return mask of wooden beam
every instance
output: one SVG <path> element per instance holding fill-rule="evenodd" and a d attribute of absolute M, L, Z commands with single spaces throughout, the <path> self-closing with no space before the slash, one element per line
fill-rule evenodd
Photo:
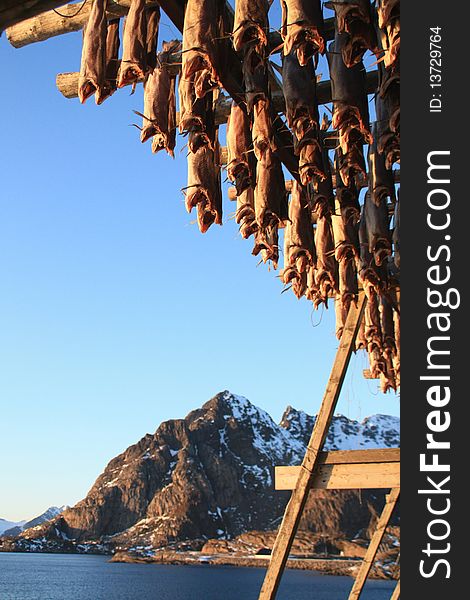
<path fill-rule="evenodd" d="M 380 448 L 382 449 L 352 450 L 348 450 L 321 452 L 318 459 L 318 464 L 325 465 L 371 463 L 389 463 L 400 462 L 400 448 Z"/>
<path fill-rule="evenodd" d="M 336 355 L 335 360 L 321 405 L 299 474 L 297 482 L 286 509 L 273 549 L 269 566 L 259 596 L 259 600 L 274 600 L 281 578 L 302 514 L 309 492 L 311 482 L 316 473 L 319 459 L 337 403 L 355 342 L 356 337 L 367 300 L 365 294 L 361 291 L 357 304 L 351 305 Z"/>
<path fill-rule="evenodd" d="M 376 556 L 377 551 L 383 538 L 384 534 L 400 495 L 400 488 L 396 488 L 388 495 L 386 503 L 382 513 L 378 521 L 376 529 L 373 535 L 366 553 L 357 575 L 352 589 L 347 600 L 358 600 L 362 592 L 364 585 Z"/>
<path fill-rule="evenodd" d="M 394 590 L 390 599 L 391 600 L 399 600 L 400 598 L 400 580 L 398 580 Z"/>
<path fill-rule="evenodd" d="M 23 1 L 13 0 L 3 0 L 0 4 L 0 34 L 6 29 L 29 18 L 59 6 L 62 4 L 62 0 L 27 0 Z"/>
<path fill-rule="evenodd" d="M 37 11 L 42 13 L 10 27 L 6 31 L 7 38 L 16 49 L 34 43 L 44 41 L 53 37 L 81 30 L 87 22 L 91 9 L 92 2 L 88 0 L 82 7 L 83 1 L 60 6 L 56 12 L 45 8 L 48 12 Z M 122 17 L 128 13 L 131 0 L 115 0 L 108 2 L 107 13 L 107 18 L 110 19 Z M 149 5 L 156 4 L 156 0 L 148 0 Z M 54 2 L 56 7 L 63 2 Z"/>
<path fill-rule="evenodd" d="M 319 466 L 317 471 L 310 483 L 310 489 L 389 489 L 400 485 L 400 462 L 373 462 L 371 463 L 336 464 L 324 464 Z M 301 468 L 300 466 L 275 466 L 275 490 L 294 490 Z"/>
<path fill-rule="evenodd" d="M 59 73 L 56 78 L 56 84 L 58 89 L 65 97 L 70 99 L 78 97 L 78 84 L 79 72 Z M 331 102 L 331 86 L 330 79 L 317 83 L 317 93 L 319 105 Z M 283 94 L 281 90 L 275 90 L 272 95 L 273 105 L 276 112 L 285 112 L 285 103 Z M 378 70 L 367 72 L 366 83 L 367 81 L 367 92 L 372 93 L 376 91 L 378 82 Z M 231 100 L 226 96 L 222 96 L 224 99 L 224 109 L 218 114 L 219 124 L 226 122 L 231 109 Z M 176 53 L 170 56 L 170 62 L 174 64 L 176 71 L 181 61 L 181 53 Z"/>
<path fill-rule="evenodd" d="M 228 187 L 228 196 L 229 200 L 233 201 L 237 200 L 236 188 L 233 186 Z M 221 159 L 221 164 L 224 165 L 227 163 L 227 148 L 222 146 L 220 155 Z M 357 187 L 360 189 L 368 187 L 368 178 L 358 178 Z M 365 379 L 378 379 L 372 376 L 370 369 L 363 369 L 363 375 Z M 292 189 L 293 180 L 286 180 L 285 183 L 286 190 L 289 194 Z M 400 169 L 394 171 L 394 176 L 395 182 L 400 183 Z M 333 188 L 336 188 L 336 175 L 332 173 Z M 328 147 L 328 143 L 324 145 Z"/>
<path fill-rule="evenodd" d="M 35 12 L 25 13 L 21 20 L 28 19 L 19 25 L 15 25 L 11 22 L 4 25 L 9 28 L 7 36 L 11 44 L 17 48 L 82 29 L 88 18 L 92 2 L 88 0 L 78 14 L 74 17 L 81 5 L 81 2 L 72 3 L 63 5 L 62 0 L 39 0 L 33 1 L 19 3 L 27 6 L 35 3 L 39 9 Z M 182 27 L 184 16 L 184 7 L 182 3 L 164 1 L 164 11 L 175 25 L 182 31 Z M 130 0 L 112 0 L 107 9 L 108 18 L 121 17 L 127 14 Z M 268 33 L 268 47 L 270 52 L 276 51 L 282 43 L 282 39 L 278 31 Z M 328 41 L 334 38 L 334 18 L 327 18 L 325 22 L 325 37 Z M 50 8 L 60 7 L 57 11 L 69 18 L 62 18 Z M 18 3 L 13 0 L 5 3 L 14 6 L 19 10 Z M 7 8 L 1 8 L 0 17 Z M 40 13 L 40 18 L 35 17 Z"/>

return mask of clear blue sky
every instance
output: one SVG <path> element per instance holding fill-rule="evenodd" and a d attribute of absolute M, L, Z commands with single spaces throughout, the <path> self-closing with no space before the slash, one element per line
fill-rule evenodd
<path fill-rule="evenodd" d="M 57 72 L 79 70 L 81 34 L 71 34 L 15 51 L 2 35 L 0 53 L 4 71 L 0 99 L 1 129 L 0 162 L 2 185 L 0 200 L 0 517 L 15 520 L 33 517 L 51 505 L 74 504 L 84 496 L 108 461 L 166 419 L 182 417 L 224 388 L 243 395 L 279 420 L 287 403 L 311 413 L 317 412 L 337 345 L 333 309 L 313 314 L 307 300 L 297 301 L 291 292 L 282 294 L 280 281 L 251 255 L 251 241 L 242 241 L 232 218 L 235 205 L 225 200 L 224 227 L 213 226 L 204 237 L 185 210 L 181 188 L 186 185 L 186 160 L 180 137 L 175 161 L 162 154 L 152 155 L 149 144 L 141 146 L 132 109 L 142 110 L 142 91 L 131 96 L 126 88 L 97 108 L 91 98 L 85 106 L 61 96 L 54 85 Z M 377 383 L 363 380 L 361 372 L 368 364 L 363 354 L 354 357 L 337 411 L 358 419 L 377 412 L 399 415 L 398 396 L 379 393 Z M 171 39 L 177 33 L 163 24 L 160 39 Z"/>

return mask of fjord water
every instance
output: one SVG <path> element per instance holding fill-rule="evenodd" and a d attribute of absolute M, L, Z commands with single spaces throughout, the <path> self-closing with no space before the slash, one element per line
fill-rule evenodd
<path fill-rule="evenodd" d="M 62 554 L 34 554 L 0 553 L 0 600 L 256 600 L 263 579 L 264 569 L 223 566 L 188 566 L 109 563 L 109 557 Z M 310 600 L 313 596 L 318 600 L 340 600 L 346 598 L 353 582 L 352 578 L 320 575 L 312 571 L 286 570 L 278 596 L 279 600 Z M 362 596 L 363 600 L 389 600 L 394 586 L 394 581 L 369 581 Z"/>

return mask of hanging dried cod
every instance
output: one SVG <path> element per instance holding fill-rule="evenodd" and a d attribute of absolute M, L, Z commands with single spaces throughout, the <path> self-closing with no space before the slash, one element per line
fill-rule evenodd
<path fill-rule="evenodd" d="M 89 17 L 83 31 L 83 39 L 81 63 L 78 86 L 78 95 L 81 103 L 83 103 L 92 95 L 96 93 L 96 100 L 98 100 L 102 91 L 106 84 L 106 43 L 107 33 L 106 10 L 106 0 L 94 0 L 91 8 Z"/>
<path fill-rule="evenodd" d="M 339 221 L 336 227 L 338 233 L 335 237 L 336 255 L 338 261 L 341 260 L 342 250 L 350 249 L 356 259 L 359 257 L 359 249 L 358 226 L 361 210 L 359 202 L 359 193 L 353 181 L 348 187 L 344 185 L 339 175 L 338 162 L 340 155 L 339 149 L 336 153 L 336 207 L 335 214 L 341 216 L 341 229 L 339 226 Z"/>
<path fill-rule="evenodd" d="M 152 149 L 154 153 L 164 149 L 170 156 L 174 157 L 174 150 L 176 143 L 176 101 L 175 96 L 176 76 L 171 73 L 168 67 L 170 54 L 179 50 L 181 46 L 179 41 L 175 40 L 171 42 L 163 42 L 162 49 L 158 56 L 158 65 L 151 71 L 144 84 L 144 114 L 139 113 L 143 118 L 143 126 L 141 132 L 141 139 L 143 143 L 152 138 Z"/>
<path fill-rule="evenodd" d="M 327 151 L 323 150 L 322 156 L 323 160 L 323 169 L 326 175 L 325 179 L 319 183 L 313 195 L 313 215 L 316 222 L 315 237 L 315 245 L 317 257 L 316 271 L 314 275 L 317 292 L 313 300 L 316 308 L 321 302 L 327 306 L 328 297 L 332 294 L 338 292 L 338 265 L 335 258 L 335 246 L 331 218 L 335 203 L 330 165 Z"/>
<path fill-rule="evenodd" d="M 339 144 L 344 156 L 358 144 L 371 143 L 372 139 L 369 129 L 369 115 L 365 79 L 365 69 L 361 60 L 349 69 L 344 63 L 341 52 L 346 42 L 347 34 L 337 34 L 333 43 L 329 46 L 328 59 L 330 73 L 333 108 L 332 126 L 339 131 Z"/>
<path fill-rule="evenodd" d="M 253 145 L 254 153 L 258 161 L 263 160 L 267 153 L 276 150 L 274 142 L 269 100 L 259 98 L 253 106 L 252 119 L 253 123 L 251 133 Z"/>
<path fill-rule="evenodd" d="M 236 51 L 242 51 L 247 45 L 254 47 L 256 54 L 263 55 L 268 42 L 267 32 L 269 28 L 268 17 L 267 17 L 270 4 L 267 0 L 235 0 L 235 11 L 233 31 L 233 46 Z"/>
<path fill-rule="evenodd" d="M 145 0 L 131 0 L 129 11 L 124 23 L 123 40 L 123 54 L 120 68 L 118 76 L 118 88 L 135 83 L 144 79 L 147 73 L 147 16 L 145 4 Z"/>
<path fill-rule="evenodd" d="M 346 33 L 345 42 L 341 49 L 341 53 L 346 66 L 351 67 L 361 61 L 366 50 L 376 51 L 377 47 L 374 29 L 372 23 L 371 5 L 369 0 L 333 0 L 325 3 L 325 6 L 334 10 L 336 14 L 336 22 L 338 33 Z"/>
<path fill-rule="evenodd" d="M 394 247 L 394 262 L 397 268 L 400 269 L 400 202 L 398 197 L 395 205 L 394 222 L 394 227 L 393 234 L 392 238 Z"/>
<path fill-rule="evenodd" d="M 380 39 L 381 37 L 382 47 L 385 51 L 384 60 L 385 67 L 394 69 L 398 66 L 398 62 L 400 49 L 400 0 L 379 0 L 377 9 L 378 19 L 378 26 L 381 31 Z"/>
<path fill-rule="evenodd" d="M 391 132 L 396 135 L 399 143 L 400 125 L 400 75 L 399 70 L 392 71 L 388 69 L 386 69 L 383 63 L 379 63 L 379 97 L 383 100 L 385 111 L 389 116 L 388 126 L 389 126 Z"/>
<path fill-rule="evenodd" d="M 209 145 L 214 151 L 215 147 L 215 122 L 213 93 L 207 95 L 203 98 L 196 98 L 194 86 L 194 81 L 191 79 L 184 79 L 181 75 L 178 88 L 180 111 L 179 129 L 181 134 L 189 134 L 188 143 L 189 151 L 196 152 L 198 147 L 202 145 Z"/>
<path fill-rule="evenodd" d="M 388 294 L 382 293 L 379 298 L 379 309 L 382 337 L 382 355 L 385 369 L 379 374 L 381 391 L 385 393 L 391 389 L 397 390 L 397 383 L 395 373 L 395 359 L 397 352 L 395 337 L 394 318 L 393 314 L 394 310 Z"/>
<path fill-rule="evenodd" d="M 378 293 L 387 286 L 387 271 L 385 266 L 377 266 L 369 249 L 369 237 L 365 215 L 365 210 L 363 206 L 359 226 L 360 257 L 357 261 L 358 274 L 364 289 L 368 286 L 374 288 Z"/>
<path fill-rule="evenodd" d="M 120 39 L 119 32 L 120 19 L 114 19 L 109 21 L 107 26 L 106 49 L 106 61 L 105 82 L 103 86 L 97 90 L 95 96 L 96 104 L 100 105 L 117 90 L 117 77 L 120 63 L 119 58 Z"/>
<path fill-rule="evenodd" d="M 372 123 L 372 129 L 373 141 L 370 145 L 368 150 L 369 182 L 369 187 L 372 201 L 378 206 L 381 204 L 382 200 L 389 198 L 393 201 L 395 200 L 395 194 L 394 179 L 392 170 L 387 168 L 384 155 L 379 153 L 377 145 L 379 137 L 377 123 Z"/>
<path fill-rule="evenodd" d="M 291 196 L 288 212 L 288 219 L 286 223 L 286 229 L 288 232 L 288 242 L 284 252 L 284 259 L 285 271 L 289 269 L 294 269 L 297 278 L 303 273 L 307 272 L 309 268 L 315 265 L 316 261 L 313 226 L 311 218 L 311 212 L 306 189 L 294 180 L 292 185 Z"/>
<path fill-rule="evenodd" d="M 251 135 L 249 118 L 245 111 L 235 102 L 232 102 L 230 114 L 227 123 L 226 140 L 227 138 L 227 175 L 230 181 L 234 182 L 238 197 L 245 190 L 253 184 L 254 174 L 249 156 L 251 145 Z"/>
<path fill-rule="evenodd" d="M 315 243 L 317 258 L 317 262 L 315 276 L 315 283 L 318 290 L 318 295 L 314 302 L 316 307 L 321 303 L 327 304 L 329 296 L 338 290 L 337 276 L 338 266 L 334 254 L 334 243 L 331 219 L 331 215 L 324 213 L 317 215 L 315 234 Z"/>
<path fill-rule="evenodd" d="M 315 57 L 316 61 L 318 53 L 324 54 L 325 44 L 323 34 L 323 17 L 320 0 L 281 0 L 282 14 L 281 36 L 284 42 L 284 54 L 287 55 L 293 50 L 296 54 L 300 65 L 305 66 L 310 58 Z"/>
<path fill-rule="evenodd" d="M 339 265 L 338 274 L 338 283 L 339 293 L 336 299 L 335 313 L 337 318 L 337 332 L 341 331 L 347 316 L 351 303 L 357 301 L 358 289 L 356 263 L 359 256 L 358 224 L 358 208 L 357 191 L 354 187 L 346 188 L 339 185 L 339 176 L 337 175 L 336 209 L 335 214 L 331 217 L 335 247 L 335 257 Z"/>
<path fill-rule="evenodd" d="M 238 104 L 232 102 L 231 111 L 227 123 L 227 177 L 235 184 L 237 195 L 237 207 L 235 219 L 240 226 L 240 233 L 245 239 L 256 232 L 258 228 L 254 206 L 254 189 L 256 164 L 253 153 L 250 151 L 251 141 L 250 123 L 248 115 Z"/>
<path fill-rule="evenodd" d="M 307 61 L 305 66 L 301 68 L 294 52 L 282 56 L 282 87 L 285 100 L 287 123 L 293 132 L 297 140 L 302 140 L 306 135 L 317 132 L 319 128 L 319 115 L 316 90 L 316 80 L 315 71 L 311 60 Z"/>
<path fill-rule="evenodd" d="M 381 266 L 387 258 L 392 253 L 391 246 L 391 237 L 389 227 L 389 220 L 386 200 L 384 197 L 378 206 L 372 201 L 370 192 L 367 191 L 364 202 L 364 212 L 365 220 L 368 236 L 369 252 L 373 255 L 376 266 Z"/>
<path fill-rule="evenodd" d="M 316 79 L 312 59 L 308 60 L 305 66 L 301 67 L 294 52 L 282 57 L 283 90 L 286 104 L 286 111 L 287 121 L 294 134 L 294 151 L 299 157 L 299 176 L 303 186 L 312 181 L 318 182 L 323 180 L 326 176 L 323 167 L 321 146 L 319 140 L 319 117 L 316 93 Z"/>
<path fill-rule="evenodd" d="M 287 219 L 287 196 L 284 177 L 280 160 L 269 148 L 261 161 L 257 161 L 255 195 L 255 211 L 258 228 L 255 238 L 253 254 L 257 255 L 261 251 L 265 251 L 263 256 L 264 260 L 271 260 L 276 269 L 279 254 L 278 241 L 278 229 L 279 223 Z"/>
<path fill-rule="evenodd" d="M 196 98 L 202 98 L 210 90 L 218 87 L 219 83 L 218 71 L 219 63 L 217 53 L 217 39 L 219 35 L 219 3 L 215 0 L 187 0 L 184 18 L 182 60 L 182 79 L 194 81 L 194 87 Z"/>
<path fill-rule="evenodd" d="M 382 337 L 379 306 L 379 298 L 376 290 L 370 286 L 366 286 L 364 290 L 367 297 L 367 301 L 364 313 L 364 317 L 365 329 L 364 333 L 367 344 L 367 350 L 369 358 L 371 374 L 373 378 L 379 378 L 381 374 L 386 373 L 387 367 L 382 354 Z"/>
<path fill-rule="evenodd" d="M 147 25 L 146 30 L 147 34 L 146 39 L 146 63 L 147 69 L 152 70 L 157 66 L 157 53 L 159 30 L 159 26 L 161 15 L 159 5 L 151 6 L 146 9 L 146 13 Z"/>
<path fill-rule="evenodd" d="M 377 123 L 376 133 L 377 137 L 377 151 L 384 156 L 386 169 L 391 169 L 392 165 L 400 162 L 400 142 L 399 138 L 390 128 L 390 115 L 389 108 L 382 98 L 377 93 L 375 102 Z"/>
<path fill-rule="evenodd" d="M 249 187 L 239 194 L 237 197 L 237 207 L 235 217 L 236 223 L 240 226 L 239 229 L 241 236 L 246 239 L 258 231 L 258 225 L 256 221 L 254 194 L 254 187 Z"/>
<path fill-rule="evenodd" d="M 222 225 L 222 199 L 220 165 L 218 141 L 216 145 L 215 151 L 206 144 L 199 147 L 196 152 L 188 152 L 188 185 L 185 191 L 186 198 L 185 203 L 187 211 L 190 213 L 194 207 L 197 207 L 197 219 L 200 232 L 205 233 L 213 223 Z"/>

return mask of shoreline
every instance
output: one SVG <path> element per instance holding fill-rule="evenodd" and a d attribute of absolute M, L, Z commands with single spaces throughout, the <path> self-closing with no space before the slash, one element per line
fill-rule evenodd
<path fill-rule="evenodd" d="M 183 552 L 161 551 L 151 555 L 136 554 L 124 551 L 117 551 L 108 562 L 139 564 L 208 565 L 267 568 L 270 559 L 270 555 L 251 555 L 211 554 L 200 552 Z M 355 577 L 362 560 L 357 558 L 314 558 L 292 557 L 287 560 L 286 567 L 290 569 L 316 571 L 320 574 Z M 392 574 L 380 566 L 374 564 L 370 574 L 371 579 L 393 579 Z"/>

